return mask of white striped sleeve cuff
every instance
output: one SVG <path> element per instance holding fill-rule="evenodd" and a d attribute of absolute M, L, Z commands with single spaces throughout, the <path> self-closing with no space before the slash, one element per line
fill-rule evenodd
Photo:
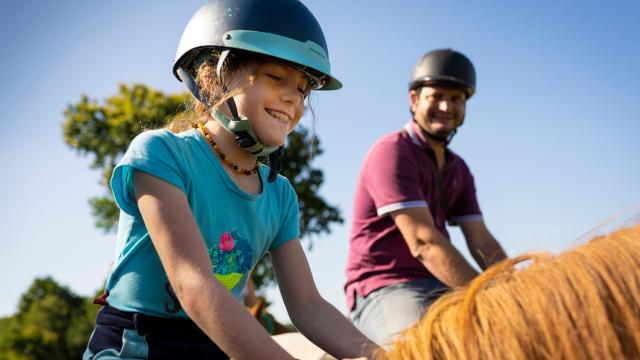
<path fill-rule="evenodd" d="M 480 214 L 476 214 L 474 215 L 468 215 L 453 217 L 450 219 L 448 221 L 449 226 L 456 226 L 463 222 L 478 221 L 479 221 L 483 220 L 483 216 Z"/>
<path fill-rule="evenodd" d="M 422 200 L 417 201 L 411 201 L 389 204 L 381 207 L 377 209 L 378 216 L 382 216 L 398 210 L 410 208 L 421 207 L 428 207 L 427 201 Z"/>

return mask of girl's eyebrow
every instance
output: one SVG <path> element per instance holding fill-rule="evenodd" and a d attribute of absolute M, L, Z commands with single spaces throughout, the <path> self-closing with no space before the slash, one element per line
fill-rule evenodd
<path fill-rule="evenodd" d="M 264 65 L 268 67 L 269 66 L 274 66 L 278 68 L 279 69 L 283 70 L 289 68 L 289 67 L 285 65 L 275 61 L 269 61 L 271 62 L 266 62 Z"/>

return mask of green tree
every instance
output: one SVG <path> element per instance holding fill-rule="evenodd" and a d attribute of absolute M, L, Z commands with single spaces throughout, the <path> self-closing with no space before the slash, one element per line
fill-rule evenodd
<path fill-rule="evenodd" d="M 65 119 L 63 126 L 64 141 L 83 155 L 92 155 L 93 159 L 90 167 L 102 170 L 102 182 L 106 191 L 103 196 L 91 198 L 90 203 L 97 227 L 109 231 L 115 229 L 119 212 L 112 196 L 109 181 L 113 169 L 126 150 L 130 142 L 137 134 L 146 129 L 164 127 L 171 118 L 193 116 L 183 105 L 191 96 L 187 93 L 167 95 L 141 84 L 128 85 L 120 84 L 118 93 L 100 102 L 83 95 L 78 103 L 69 105 L 64 113 Z M 301 234 L 311 249 L 313 235 L 330 232 L 330 223 L 343 223 L 338 208 L 329 204 L 317 193 L 324 179 L 322 171 L 311 166 L 311 161 L 322 153 L 318 138 L 303 127 L 299 127 L 289 136 L 287 150 L 282 159 L 282 174 L 291 180 L 299 199 L 301 219 Z M 273 283 L 273 275 L 268 258 L 264 258 L 258 265 L 254 274 L 254 280 L 258 289 Z M 311 151 L 313 143 L 316 149 Z"/>
<path fill-rule="evenodd" d="M 14 316 L 0 320 L 0 359 L 75 359 L 80 358 L 84 350 L 95 321 L 95 317 L 99 307 L 92 304 L 90 299 L 78 296 L 65 287 L 58 284 L 50 277 L 35 279 L 32 285 L 21 297 L 17 313 Z"/>
<path fill-rule="evenodd" d="M 185 94 L 167 96 L 161 92 L 152 90 L 143 85 L 138 84 L 130 86 L 121 84 L 117 95 L 109 97 L 101 104 L 83 95 L 78 103 L 69 105 L 64 113 L 65 118 L 63 128 L 64 141 L 83 155 L 93 155 L 91 168 L 103 170 L 101 182 L 107 189 L 107 194 L 103 196 L 90 198 L 90 203 L 97 227 L 109 231 L 115 228 L 118 217 L 118 210 L 111 195 L 109 180 L 112 172 L 119 159 L 124 153 L 133 137 L 145 129 L 161 127 L 165 124 L 167 120 L 185 110 L 182 106 L 186 99 Z"/>

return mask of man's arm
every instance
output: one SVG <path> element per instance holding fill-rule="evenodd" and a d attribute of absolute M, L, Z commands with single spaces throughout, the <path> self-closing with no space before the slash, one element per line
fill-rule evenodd
<path fill-rule="evenodd" d="M 417 259 L 437 278 L 448 286 L 453 288 L 465 285 L 478 274 L 443 234 L 436 228 L 431 215 L 427 207 L 416 207 L 395 211 L 390 214 L 406 242 L 413 256 Z"/>
<path fill-rule="evenodd" d="M 482 220 L 472 221 L 460 222 L 459 225 L 463 233 L 467 243 L 467 245 L 471 254 L 480 267 L 484 270 L 493 264 L 498 262 L 506 258 L 506 254 L 496 239 L 491 234 Z"/>

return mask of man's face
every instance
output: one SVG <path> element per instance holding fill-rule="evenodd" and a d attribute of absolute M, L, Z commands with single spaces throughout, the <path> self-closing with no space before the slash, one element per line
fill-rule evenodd
<path fill-rule="evenodd" d="M 461 125 L 465 112 L 466 95 L 464 91 L 458 88 L 445 86 L 425 86 L 420 89 L 411 90 L 409 94 L 411 109 L 414 114 L 414 118 L 421 127 L 430 134 L 442 137 L 446 137 L 458 127 Z"/>

